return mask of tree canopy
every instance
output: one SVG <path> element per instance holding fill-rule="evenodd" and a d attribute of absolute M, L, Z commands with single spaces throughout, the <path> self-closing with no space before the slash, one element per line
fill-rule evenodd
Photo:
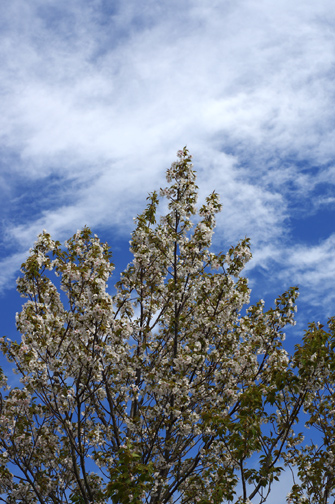
<path fill-rule="evenodd" d="M 250 306 L 248 282 L 241 272 L 251 257 L 249 239 L 244 239 L 224 253 L 210 251 L 216 215 L 221 209 L 218 196 L 214 191 L 197 212 L 196 177 L 188 150 L 183 148 L 167 173 L 167 187 L 149 195 L 145 211 L 137 216 L 131 242 L 132 261 L 121 275 L 113 295 L 108 293 L 107 283 L 113 272 L 110 247 L 85 227 L 62 245 L 43 230 L 22 267 L 17 289 L 26 300 L 15 321 L 22 338 L 18 343 L 1 337 L 1 348 L 21 379 L 19 386 L 10 387 L 1 371 L 0 455 L 0 500 L 7 503 L 48 503 L 203 504 L 266 502 L 273 483 L 288 466 L 299 477 L 287 498 L 290 503 L 327 504 L 335 489 L 334 438 L 334 349 L 335 319 L 330 319 L 327 330 L 320 324 L 311 323 L 293 356 L 283 346 L 285 325 L 294 323 L 298 290 L 294 286 L 277 298 L 273 308 L 266 309 L 262 300 Z M 303 412 L 307 417 L 307 425 L 320 431 L 321 446 L 304 444 L 299 421 Z M 168 200 L 167 213 L 158 219 L 161 198 Z"/>

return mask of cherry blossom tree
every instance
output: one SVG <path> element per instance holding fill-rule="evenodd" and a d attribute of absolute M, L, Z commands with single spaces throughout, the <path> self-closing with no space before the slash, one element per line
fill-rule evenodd
<path fill-rule="evenodd" d="M 107 283 L 113 271 L 110 248 L 86 227 L 62 245 L 44 231 L 39 237 L 22 268 L 17 290 L 27 299 L 16 321 L 21 337 L 20 343 L 1 338 L 1 349 L 20 377 L 20 387 L 9 388 L 4 373 L 0 374 L 2 391 L 0 428 L 0 500 L 9 503 L 111 503 L 134 504 L 195 503 L 204 504 L 265 502 L 274 480 L 278 480 L 285 464 L 306 467 L 309 451 L 299 457 L 295 448 L 303 437 L 294 431 L 304 406 L 314 419 L 316 410 L 313 400 L 321 394 L 325 412 L 333 418 L 334 412 L 322 392 L 326 378 L 331 382 L 333 376 L 320 372 L 320 362 L 325 363 L 329 334 L 325 332 L 321 358 L 311 343 L 312 336 L 290 357 L 283 347 L 284 326 L 293 324 L 297 289 L 291 288 L 277 299 L 273 308 L 265 310 L 263 300 L 249 306 L 250 289 L 241 272 L 251 257 L 248 239 L 244 239 L 226 253 L 215 253 L 210 250 L 216 215 L 221 209 L 217 193 L 212 192 L 197 212 L 197 185 L 188 150 L 184 147 L 167 173 L 168 188 L 151 194 L 144 212 L 137 217 L 131 243 L 133 259 L 116 284 L 116 292 L 112 297 L 107 290 Z M 167 198 L 167 213 L 158 219 L 160 198 Z M 304 491 L 296 485 L 290 498 Z M 335 487 L 332 468 L 329 493 Z"/>

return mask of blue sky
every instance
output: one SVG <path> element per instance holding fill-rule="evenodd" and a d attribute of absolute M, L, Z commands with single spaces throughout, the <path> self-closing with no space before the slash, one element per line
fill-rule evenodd
<path fill-rule="evenodd" d="M 215 250 L 224 250 L 245 236 L 251 237 L 253 259 L 246 270 L 253 290 L 253 300 L 263 297 L 268 303 L 292 285 L 299 285 L 301 294 L 298 303 L 297 326 L 288 333 L 292 343 L 298 342 L 308 321 L 319 320 L 324 322 L 335 313 L 335 113 L 335 13 L 332 0 L 279 0 L 154 0 L 105 1 L 101 0 L 13 0 L 0 3 L 0 202 L 1 218 L 0 293 L 3 312 L 1 333 L 15 338 L 14 317 L 23 302 L 14 291 L 18 269 L 39 232 L 45 228 L 56 239 L 63 241 L 86 224 L 112 246 L 118 271 L 129 262 L 128 243 L 134 216 L 143 209 L 147 193 L 165 184 L 165 171 L 176 157 L 176 151 L 186 144 L 193 155 L 202 200 L 213 189 L 220 193 L 223 206 L 214 240 Z"/>

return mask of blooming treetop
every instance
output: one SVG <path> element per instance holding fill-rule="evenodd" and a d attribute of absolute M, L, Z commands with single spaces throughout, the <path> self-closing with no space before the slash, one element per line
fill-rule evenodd
<path fill-rule="evenodd" d="M 168 186 L 159 192 L 168 202 L 168 212 L 156 222 L 160 198 L 156 192 L 149 195 L 146 209 L 137 217 L 131 243 L 133 259 L 116 284 L 116 294 L 112 297 L 107 291 L 107 282 L 113 271 L 110 249 L 86 228 L 78 232 L 62 246 L 45 231 L 40 235 L 22 268 L 22 276 L 18 281 L 18 291 L 27 299 L 16 321 L 22 340 L 18 343 L 1 339 L 2 350 L 20 375 L 21 387 L 8 388 L 3 372 L 0 376 L 4 394 L 1 404 L 0 429 L 0 499 L 8 503 L 181 503 L 213 504 L 224 502 L 265 502 L 273 481 L 279 477 L 283 463 L 300 465 L 294 446 L 303 439 L 292 430 L 304 405 L 312 408 L 311 396 L 322 389 L 325 374 L 321 372 L 329 354 L 324 350 L 315 353 L 311 342 L 320 329 L 313 327 L 306 334 L 305 342 L 292 359 L 283 348 L 283 327 L 294 322 L 297 288 L 292 288 L 277 299 L 274 308 L 265 311 L 263 300 L 241 311 L 249 302 L 249 287 L 241 272 L 251 256 L 248 239 L 244 239 L 226 253 L 215 253 L 210 250 L 216 215 L 221 209 L 218 196 L 214 191 L 197 212 L 197 185 L 188 150 L 183 148 L 167 173 Z M 296 485 L 290 498 L 297 499 L 303 489 Z M 325 332 L 325 350 L 331 336 Z"/>

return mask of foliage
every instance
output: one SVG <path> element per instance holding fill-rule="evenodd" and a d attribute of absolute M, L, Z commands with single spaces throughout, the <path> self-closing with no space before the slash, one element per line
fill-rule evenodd
<path fill-rule="evenodd" d="M 133 451 L 132 444 L 128 441 L 127 445 L 121 446 L 118 455 L 116 466 L 110 469 L 110 481 L 107 486 L 106 496 L 112 498 L 112 502 L 116 504 L 120 502 L 127 504 L 135 504 L 141 501 L 141 497 L 145 496 L 148 484 L 153 482 L 153 477 L 154 467 L 152 461 L 147 464 L 140 463 L 141 455 Z"/>
<path fill-rule="evenodd" d="M 322 324 L 311 323 L 303 339 L 303 345 L 298 345 L 296 353 L 296 364 L 300 369 L 300 374 L 305 375 L 307 369 L 309 374 L 313 369 L 314 379 L 314 387 L 310 389 L 305 401 L 304 408 L 308 416 L 306 428 L 316 429 L 321 440 L 320 447 L 311 438 L 311 444 L 305 445 L 299 451 L 291 447 L 285 457 L 287 462 L 298 468 L 299 483 L 295 483 L 289 496 L 288 502 L 296 504 L 327 504 L 331 497 L 335 497 L 335 386 L 335 362 L 334 358 L 335 338 L 335 317 L 328 321 L 329 331 L 325 331 Z"/>
<path fill-rule="evenodd" d="M 334 322 L 329 332 L 312 325 L 292 358 L 283 348 L 284 326 L 293 324 L 297 289 L 291 288 L 276 300 L 273 309 L 265 310 L 263 300 L 249 307 L 249 288 L 241 273 L 251 256 L 248 239 L 244 239 L 226 253 L 213 254 L 210 250 L 216 215 L 222 208 L 214 191 L 196 213 L 197 187 L 189 153 L 185 147 L 167 172 L 168 187 L 160 191 L 160 196 L 168 199 L 168 211 L 157 223 L 160 198 L 155 192 L 150 195 L 144 212 L 137 217 L 131 243 L 133 259 L 116 284 L 116 293 L 112 297 L 107 291 L 107 282 L 113 271 L 110 249 L 86 228 L 78 232 L 62 246 L 43 231 L 22 267 L 22 276 L 18 281 L 18 290 L 27 300 L 17 318 L 17 327 L 21 334 L 20 343 L 1 338 L 1 348 L 20 376 L 20 387 L 8 388 L 2 372 L 0 378 L 4 394 L 1 404 L 0 429 L 0 491 L 6 503 L 82 503 L 161 504 L 174 502 L 203 504 L 265 502 L 273 481 L 278 480 L 285 464 L 297 465 L 302 484 L 292 488 L 291 501 L 297 503 L 307 487 L 310 496 L 319 495 L 326 480 L 325 504 L 334 488 L 333 451 L 328 452 L 333 432 Z M 302 453 L 295 448 L 303 439 L 293 431 L 303 407 L 309 415 L 309 422 L 324 431 L 325 449 L 307 448 Z M 311 470 L 304 479 L 307 465 Z"/>

